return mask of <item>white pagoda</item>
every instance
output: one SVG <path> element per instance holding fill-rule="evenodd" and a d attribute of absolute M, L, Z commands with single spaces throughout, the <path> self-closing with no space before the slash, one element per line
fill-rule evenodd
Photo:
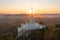
<path fill-rule="evenodd" d="M 18 37 L 22 36 L 25 32 L 26 37 L 30 36 L 28 35 L 32 33 L 32 31 L 37 30 L 39 30 L 37 31 L 38 33 L 40 29 L 42 29 L 46 27 L 45 25 L 41 25 L 41 24 L 35 22 L 34 19 L 33 14 L 32 14 L 30 19 L 28 23 L 22 24 L 20 25 L 22 26 L 18 28 Z M 31 10 L 33 10 L 32 8 Z M 32 13 L 33 13 L 33 12 L 32 11 Z"/>

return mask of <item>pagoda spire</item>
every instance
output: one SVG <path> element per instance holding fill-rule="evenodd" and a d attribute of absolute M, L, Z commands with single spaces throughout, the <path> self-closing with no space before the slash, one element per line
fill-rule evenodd
<path fill-rule="evenodd" d="M 31 8 L 31 17 L 29 21 L 30 24 L 34 24 L 35 22 L 34 23 L 33 12 L 33 8 Z"/>
<path fill-rule="evenodd" d="M 31 8 L 32 13 L 31 11 L 31 17 L 33 17 L 33 8 Z"/>

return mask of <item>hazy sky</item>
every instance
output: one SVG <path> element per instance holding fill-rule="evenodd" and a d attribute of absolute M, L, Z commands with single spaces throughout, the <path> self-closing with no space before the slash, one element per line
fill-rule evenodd
<path fill-rule="evenodd" d="M 34 8 L 32 9 L 36 12 L 34 13 L 60 13 L 60 0 L 0 0 L 0 13 L 27 13 L 28 11 L 29 10 L 31 9 L 29 8 Z"/>

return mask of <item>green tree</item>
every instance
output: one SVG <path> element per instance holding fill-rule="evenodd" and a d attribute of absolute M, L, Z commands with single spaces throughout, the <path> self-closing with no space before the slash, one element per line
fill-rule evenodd
<path fill-rule="evenodd" d="M 51 40 L 60 40 L 60 29 L 56 29 L 58 30 L 53 31 L 53 35 L 51 36 Z"/>
<path fill-rule="evenodd" d="M 60 28 L 60 25 L 58 23 L 57 25 L 56 23 L 55 28 Z"/>

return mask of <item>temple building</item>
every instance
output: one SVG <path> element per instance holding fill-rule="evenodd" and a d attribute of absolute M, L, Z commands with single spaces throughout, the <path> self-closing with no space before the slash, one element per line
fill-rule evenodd
<path fill-rule="evenodd" d="M 22 24 L 21 23 L 21 27 L 18 28 L 18 40 L 44 40 L 44 36 L 43 38 L 44 33 L 43 29 L 46 29 L 46 25 L 38 24 L 40 23 L 35 22 L 33 15 L 31 15 L 31 17 L 28 23 Z"/>

